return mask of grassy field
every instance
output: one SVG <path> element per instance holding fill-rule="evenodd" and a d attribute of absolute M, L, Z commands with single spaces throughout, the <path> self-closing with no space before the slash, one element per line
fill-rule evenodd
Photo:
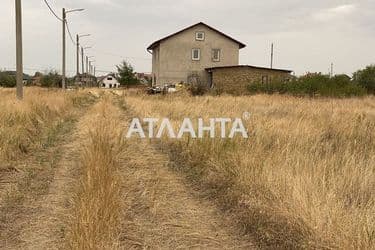
<path fill-rule="evenodd" d="M 118 110 L 112 103 L 108 97 L 95 105 L 89 113 L 87 118 L 81 123 L 82 140 L 79 141 L 79 147 L 84 149 L 80 156 L 79 163 L 82 174 L 76 193 L 74 201 L 74 207 L 68 231 L 69 232 L 68 243 L 69 249 L 118 249 L 118 243 L 119 225 L 122 219 L 121 204 L 125 198 L 121 196 L 121 176 L 118 171 L 120 167 L 119 158 L 124 150 L 124 141 L 122 135 L 123 128 L 120 124 L 120 120 L 118 116 Z"/>
<path fill-rule="evenodd" d="M 159 248 L 215 247 L 248 249 L 252 246 L 269 249 L 374 249 L 375 242 L 375 97 L 345 99 L 307 98 L 260 95 L 243 97 L 221 96 L 193 97 L 185 93 L 165 96 L 148 96 L 136 91 L 66 91 L 35 88 L 26 88 L 25 101 L 15 101 L 14 90 L 0 89 L 0 192 L 5 197 L 21 191 L 23 198 L 15 203 L 8 199 L 0 200 L 1 219 L 0 248 L 23 249 L 54 248 L 90 249 Z M 242 118 L 245 111 L 251 115 L 243 120 L 249 133 L 249 139 L 237 137 L 230 139 L 211 138 L 195 139 L 187 137 L 180 139 L 126 139 L 124 135 L 132 117 L 168 118 L 176 129 L 187 116 L 194 122 L 203 117 L 207 123 L 209 118 Z M 13 167 L 23 166 L 17 175 L 8 170 Z M 25 177 L 28 185 L 20 185 L 14 190 L 8 187 L 24 182 Z M 30 178 L 23 170 L 32 168 Z"/>
<path fill-rule="evenodd" d="M 199 184 L 205 192 L 210 197 L 234 219 L 240 224 L 245 232 L 254 236 L 258 244 L 263 247 L 292 248 L 310 248 L 371 249 L 375 244 L 375 97 L 359 99 L 315 99 L 260 95 L 249 97 L 191 97 L 186 95 L 161 97 L 137 96 L 128 93 L 124 100 L 138 117 L 167 117 L 176 125 L 181 123 L 184 118 L 242 117 L 243 112 L 251 112 L 251 118 L 245 122 L 250 135 L 249 139 L 237 138 L 233 140 L 207 139 L 192 140 L 188 138 L 178 140 L 162 139 L 162 148 L 168 151 L 176 163 L 176 168 L 183 172 L 195 183 Z"/>
<path fill-rule="evenodd" d="M 15 93 L 13 89 L 0 89 L 0 160 L 3 164 L 0 164 L 0 169 L 6 167 L 6 164 L 26 155 L 39 148 L 47 147 L 53 138 L 56 131 L 63 122 L 71 118 L 73 108 L 79 105 L 83 98 L 88 97 L 82 92 L 64 92 L 53 90 L 34 88 L 26 88 L 24 101 L 20 102 L 15 99 Z"/>

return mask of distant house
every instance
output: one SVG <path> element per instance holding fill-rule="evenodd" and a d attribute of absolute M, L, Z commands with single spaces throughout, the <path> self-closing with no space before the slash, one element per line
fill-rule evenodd
<path fill-rule="evenodd" d="M 143 84 L 147 84 L 151 83 L 152 76 L 151 74 L 143 73 L 135 73 L 135 77 L 138 79 L 139 83 Z"/>
<path fill-rule="evenodd" d="M 105 76 L 99 78 L 99 87 L 102 88 L 118 88 L 120 87 L 120 83 L 117 80 L 115 76 L 115 74 L 109 74 Z"/>
<path fill-rule="evenodd" d="M 246 91 L 246 86 L 254 82 L 269 82 L 273 79 L 280 79 L 287 80 L 291 78 L 291 70 L 274 69 L 244 65 L 239 65 L 239 51 L 247 46 L 245 44 L 204 23 L 200 22 L 154 42 L 147 49 L 152 55 L 152 86 L 162 86 L 169 84 L 173 84 L 182 83 L 194 85 L 201 85 L 213 88 L 220 88 L 226 92 L 233 92 L 234 88 Z"/>
<path fill-rule="evenodd" d="M 32 78 L 31 79 L 31 85 L 36 86 L 41 86 L 41 81 L 43 77 L 43 74 L 40 72 L 36 72 Z"/>

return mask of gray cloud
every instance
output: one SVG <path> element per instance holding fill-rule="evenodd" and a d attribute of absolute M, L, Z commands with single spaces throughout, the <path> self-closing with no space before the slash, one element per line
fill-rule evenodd
<path fill-rule="evenodd" d="M 69 0 L 56 1 L 48 0 L 60 16 L 62 7 L 70 8 L 86 8 L 84 13 L 70 13 L 68 17 L 72 33 L 91 33 L 92 37 L 82 40 L 85 45 L 95 45 L 89 53 L 95 56 L 99 68 L 103 70 L 115 70 L 114 66 L 124 58 L 131 62 L 139 72 L 151 72 L 151 57 L 144 49 L 153 41 L 199 21 L 203 21 L 249 45 L 241 53 L 241 63 L 268 66 L 270 43 L 275 42 L 275 63 L 276 67 L 293 69 L 299 74 L 309 71 L 318 71 L 327 72 L 331 62 L 335 63 L 335 72 L 340 73 L 351 73 L 357 69 L 375 62 L 374 54 L 370 49 L 375 41 L 375 2 L 371 0 L 347 1 L 337 0 L 325 1 L 277 0 L 261 1 L 235 0 L 222 2 L 215 0 L 157 0 L 122 1 L 118 0 L 83 0 L 79 1 Z M 54 18 L 41 0 L 23 1 L 23 6 L 25 67 L 29 69 L 38 69 L 61 68 L 61 24 Z M 0 11 L 0 68 L 13 68 L 15 63 L 14 1 L 7 0 L 2 3 Z M 68 70 L 73 75 L 75 68 L 75 53 L 73 44 L 68 44 Z"/>

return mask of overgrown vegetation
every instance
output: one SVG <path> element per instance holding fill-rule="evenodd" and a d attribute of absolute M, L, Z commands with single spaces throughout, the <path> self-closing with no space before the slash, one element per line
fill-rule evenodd
<path fill-rule="evenodd" d="M 272 94 L 276 93 L 281 94 L 289 94 L 299 96 L 312 96 L 339 97 L 362 96 L 366 94 L 366 89 L 359 84 L 351 80 L 349 76 L 343 75 L 337 75 L 331 78 L 327 75 L 317 73 L 305 75 L 286 82 L 274 81 L 267 83 L 258 83 L 252 84 L 248 86 L 248 90 L 252 93 L 263 93 Z"/>
<path fill-rule="evenodd" d="M 319 73 L 311 73 L 295 78 L 290 81 L 283 81 L 277 80 L 267 83 L 260 83 L 250 84 L 248 87 L 249 92 L 253 94 L 259 93 L 276 94 L 274 93 L 283 94 L 289 94 L 297 96 L 309 96 L 340 97 L 363 96 L 367 94 L 375 94 L 375 66 L 372 65 L 363 70 L 360 70 L 354 73 L 352 79 L 346 75 L 336 75 L 332 77 Z"/>
<path fill-rule="evenodd" d="M 14 92 L 15 91 L 6 89 L 1 90 L 0 109 L 0 160 L 2 163 L 0 168 L 4 167 L 7 163 L 17 159 L 22 156 L 30 153 L 38 148 L 43 148 L 50 142 L 50 138 L 53 134 L 54 129 L 66 120 L 71 119 L 72 115 L 73 109 L 77 103 L 81 103 L 80 99 L 87 98 L 87 93 L 75 92 L 77 93 L 65 93 L 57 91 L 49 91 L 36 88 L 25 88 L 25 99 L 21 102 L 16 102 Z"/>
<path fill-rule="evenodd" d="M 118 235 L 120 222 L 121 208 L 121 186 L 118 172 L 119 168 L 119 157 L 123 149 L 122 129 L 118 123 L 118 117 L 115 118 L 116 110 L 108 98 L 96 105 L 91 113 L 91 119 L 87 120 L 87 131 L 82 131 L 87 139 L 82 142 L 82 147 L 85 148 L 80 160 L 83 175 L 82 176 L 74 204 L 73 214 L 69 229 L 68 243 L 71 249 L 117 249 L 116 245 L 119 241 Z M 94 124 L 91 122 L 95 120 Z"/>
<path fill-rule="evenodd" d="M 207 93 L 209 89 L 208 88 L 208 87 L 203 84 L 195 84 L 197 85 L 192 85 L 188 88 L 191 94 L 191 95 L 196 96 L 202 96 Z"/>
<path fill-rule="evenodd" d="M 62 76 L 57 73 L 59 72 L 55 71 L 49 71 L 48 73 L 41 75 L 40 79 L 40 83 L 42 87 L 51 87 L 60 88 L 62 85 Z"/>
<path fill-rule="evenodd" d="M 171 140 L 164 138 L 161 144 L 162 148 L 170 152 L 176 169 L 183 172 L 223 209 L 243 228 L 244 232 L 254 237 L 261 248 L 273 249 L 373 249 L 375 245 L 375 205 L 374 201 L 375 177 L 375 115 L 374 97 L 343 99 L 316 99 L 310 100 L 284 96 L 272 96 L 258 95 L 251 97 L 181 97 L 167 96 L 163 98 L 157 97 L 141 97 L 127 96 L 125 100 L 140 117 L 170 117 L 172 124 L 179 124 L 184 117 L 208 119 L 214 117 L 242 117 L 244 110 L 252 113 L 251 119 L 245 122 L 250 134 L 250 139 L 237 138 L 233 140 L 209 139 L 193 140 L 187 137 L 182 140 Z"/>
<path fill-rule="evenodd" d="M 4 87 L 8 88 L 15 87 L 16 85 L 16 79 L 14 75 L 11 75 L 6 72 L 2 71 L 0 71 L 0 87 Z"/>
<path fill-rule="evenodd" d="M 373 94 L 375 94 L 375 65 L 371 65 L 362 70 L 360 70 L 353 74 L 353 78 L 354 82 L 356 82 L 368 91 L 368 93 Z"/>

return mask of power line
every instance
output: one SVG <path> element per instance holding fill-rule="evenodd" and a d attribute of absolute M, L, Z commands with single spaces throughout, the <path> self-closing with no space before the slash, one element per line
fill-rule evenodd
<path fill-rule="evenodd" d="M 53 67 L 37 68 L 39 67 L 26 67 L 28 66 L 24 67 L 24 70 L 31 71 L 39 72 L 43 72 L 47 71 L 47 72 L 51 71 L 55 71 L 59 72 L 58 70 Z M 2 68 L 1 69 L 1 70 L 6 71 L 13 71 L 17 69 L 14 67 L 4 67 Z M 67 72 L 73 73 L 76 71 L 74 70 L 67 70 Z"/>
<path fill-rule="evenodd" d="M 66 23 L 66 27 L 70 38 L 74 46 L 75 45 L 76 47 L 76 42 L 74 40 L 70 31 L 70 30 L 67 20 Z"/>
<path fill-rule="evenodd" d="M 151 61 L 152 60 L 151 58 L 135 57 L 128 57 L 121 55 L 107 52 L 99 50 L 93 49 L 95 50 L 97 54 L 107 55 L 111 56 L 118 57 L 126 59 L 130 59 L 143 60 Z"/>
<path fill-rule="evenodd" d="M 59 21 L 63 21 L 55 12 L 51 7 L 47 1 L 48 0 L 44 0 L 45 4 L 46 4 L 50 11 Z"/>

